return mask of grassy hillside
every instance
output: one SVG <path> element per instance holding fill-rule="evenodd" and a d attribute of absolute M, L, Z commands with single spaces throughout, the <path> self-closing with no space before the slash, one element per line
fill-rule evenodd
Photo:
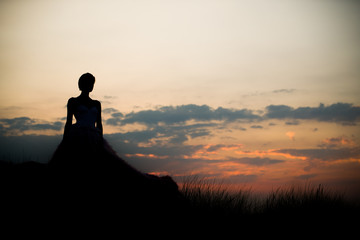
<path fill-rule="evenodd" d="M 312 185 L 310 182 L 303 185 L 297 185 L 280 187 L 261 197 L 257 195 L 249 188 L 241 188 L 236 191 L 230 190 L 224 185 L 220 184 L 215 181 L 210 182 L 196 177 L 188 177 L 181 186 L 180 191 L 188 201 L 194 217 L 199 219 L 199 221 L 216 222 L 228 224 L 242 224 L 251 227 L 255 225 L 270 226 L 283 226 L 301 224 L 313 225 L 324 224 L 338 227 L 343 225 L 349 227 L 356 223 L 360 212 L 359 204 L 355 202 L 350 202 L 346 200 L 343 194 L 328 189 L 322 185 Z"/>
<path fill-rule="evenodd" d="M 78 224 L 79 222 L 93 225 L 102 224 L 109 224 L 121 229 L 126 228 L 124 223 L 134 226 L 150 226 L 160 230 L 169 225 L 177 231 L 223 231 L 240 231 L 248 233 L 257 233 L 267 229 L 289 229 L 306 231 L 323 230 L 321 226 L 334 230 L 344 229 L 345 233 L 349 233 L 358 227 L 358 218 L 360 211 L 359 204 L 346 201 L 342 194 L 328 190 L 325 186 L 308 184 L 300 186 L 281 187 L 261 197 L 257 196 L 250 188 L 244 188 L 237 191 L 231 191 L 217 181 L 210 182 L 195 176 L 189 177 L 177 189 L 175 184 L 170 177 L 164 178 L 149 175 L 144 178 L 136 175 L 127 173 L 123 166 L 115 161 L 87 167 L 65 168 L 50 167 L 45 164 L 34 163 L 12 164 L 0 161 L 0 204 L 2 218 L 8 221 L 15 219 L 17 225 L 20 220 L 28 223 L 33 221 L 34 217 L 51 222 L 66 219 L 67 223 Z"/>

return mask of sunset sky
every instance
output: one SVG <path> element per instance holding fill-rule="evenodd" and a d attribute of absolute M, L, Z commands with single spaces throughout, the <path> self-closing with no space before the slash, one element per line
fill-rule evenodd
<path fill-rule="evenodd" d="M 66 113 L 67 98 L 79 95 L 77 82 L 82 73 L 90 72 L 97 78 L 91 97 L 102 101 L 104 131 L 105 137 L 124 159 L 142 171 L 160 174 L 169 174 L 178 179 L 185 175 L 196 174 L 203 177 L 221 179 L 236 184 L 248 184 L 261 191 L 280 185 L 306 181 L 326 184 L 352 192 L 360 189 L 360 25 L 360 1 L 350 0 L 183 0 L 65 0 L 59 1 L 37 0 L 20 1 L 4 0 L 0 2 L 0 156 L 16 161 L 30 159 L 46 162 L 61 140 Z"/>

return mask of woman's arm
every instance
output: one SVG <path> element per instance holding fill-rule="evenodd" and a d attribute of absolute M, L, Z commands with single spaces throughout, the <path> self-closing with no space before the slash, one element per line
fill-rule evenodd
<path fill-rule="evenodd" d="M 96 129 L 97 127 L 100 131 L 101 133 L 101 137 L 103 134 L 103 129 L 102 122 L 101 111 L 102 111 L 101 107 L 101 103 L 98 101 L 97 100 L 96 104 L 99 114 L 98 113 L 96 124 Z"/>
<path fill-rule="evenodd" d="M 67 118 L 64 130 L 64 137 L 68 135 L 69 132 L 72 125 L 73 115 L 74 114 L 73 110 L 74 106 L 73 107 L 74 103 L 73 97 L 72 99 L 71 97 L 68 101 L 67 108 Z"/>

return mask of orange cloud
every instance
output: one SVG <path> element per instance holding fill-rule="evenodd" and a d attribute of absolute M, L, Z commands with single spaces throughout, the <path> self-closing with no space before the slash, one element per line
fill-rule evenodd
<path fill-rule="evenodd" d="M 262 150 L 247 151 L 239 150 L 243 145 L 240 144 L 236 145 L 232 145 L 219 147 L 215 147 L 218 145 L 213 145 L 209 144 L 198 150 L 191 155 L 187 155 L 181 156 L 185 159 L 192 159 L 215 160 L 222 160 L 226 159 L 226 156 L 234 154 L 239 155 L 243 155 L 246 157 L 258 157 L 262 158 L 269 157 L 282 157 L 288 159 L 308 160 L 308 157 L 304 156 L 292 155 L 289 153 L 277 152 L 281 149 L 270 149 L 262 151 Z M 221 151 L 225 151 L 229 153 L 221 153 Z M 213 150 L 210 148 L 216 148 L 217 148 Z"/>
<path fill-rule="evenodd" d="M 228 146 L 224 147 L 219 148 L 224 151 L 229 151 L 238 149 L 244 146 L 241 144 L 236 144 L 234 145 L 233 145 Z"/>
<path fill-rule="evenodd" d="M 236 154 L 241 155 L 253 156 L 262 158 L 272 156 L 280 156 L 289 159 L 294 159 L 307 160 L 308 158 L 304 156 L 295 156 L 288 153 L 285 153 L 275 152 L 280 149 L 270 149 L 266 151 L 261 151 L 257 150 L 253 151 L 235 151 Z"/>
<path fill-rule="evenodd" d="M 222 155 L 221 152 L 223 151 L 232 153 L 233 151 L 243 147 L 243 145 L 241 144 L 221 145 L 223 144 L 209 144 L 204 146 L 200 149 L 195 152 L 190 156 L 186 155 L 182 157 L 185 159 L 195 159 L 214 160 L 223 160 L 224 158 L 224 152 Z"/>
<path fill-rule="evenodd" d="M 290 140 L 294 141 L 295 139 L 295 132 L 289 131 L 290 132 L 286 132 L 286 136 L 288 136 Z"/>
<path fill-rule="evenodd" d="M 126 157 L 140 157 L 147 158 L 162 159 L 166 159 L 170 157 L 168 156 L 159 156 L 152 154 L 145 154 L 138 153 L 134 154 L 125 154 Z"/>
<path fill-rule="evenodd" d="M 163 176 L 170 175 L 172 174 L 166 171 L 156 171 L 155 172 L 151 172 L 147 173 L 150 174 L 158 176 Z"/>
<path fill-rule="evenodd" d="M 348 147 L 352 147 L 356 145 L 355 141 L 344 136 L 340 136 L 342 137 L 337 137 L 327 138 L 324 140 L 322 142 L 319 146 L 319 147 L 330 148 L 335 148 Z"/>

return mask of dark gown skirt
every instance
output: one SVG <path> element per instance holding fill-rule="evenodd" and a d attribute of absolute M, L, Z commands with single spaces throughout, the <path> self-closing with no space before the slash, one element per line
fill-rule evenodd
<path fill-rule="evenodd" d="M 31 208 L 37 214 L 42 209 L 50 219 L 56 219 L 65 223 L 72 221 L 77 224 L 81 222 L 87 224 L 107 221 L 111 222 L 118 220 L 123 224 L 124 220 L 132 219 L 139 225 L 138 219 L 143 219 L 147 221 L 147 216 L 157 216 L 178 217 L 179 213 L 183 212 L 179 206 L 183 206 L 183 201 L 177 185 L 169 176 L 159 177 L 143 173 L 134 168 L 120 158 L 96 128 L 81 127 L 75 124 L 63 138 L 48 164 L 35 172 L 31 169 L 20 168 L 21 172 L 14 176 L 20 184 L 13 184 L 15 190 L 11 191 L 9 203 L 16 199 L 25 200 L 33 199 Z M 16 178 L 18 176 L 27 181 L 24 185 Z M 39 181 L 34 181 L 35 176 Z"/>
<path fill-rule="evenodd" d="M 145 196 L 147 197 L 155 195 L 161 196 L 164 193 L 173 193 L 178 194 L 178 186 L 169 176 L 159 177 L 141 172 L 134 168 L 119 157 L 109 144 L 102 136 L 100 132 L 97 128 L 81 127 L 75 124 L 71 128 L 68 134 L 64 136 L 62 141 L 54 153 L 52 158 L 49 163 L 49 166 L 53 171 L 57 178 L 72 185 L 73 183 L 80 184 L 81 188 L 88 187 L 91 192 L 94 187 L 98 190 L 107 192 L 113 194 L 117 194 L 121 192 L 126 195 Z"/>
<path fill-rule="evenodd" d="M 100 175 L 113 173 L 124 178 L 129 178 L 134 181 L 141 181 L 149 177 L 147 174 L 144 174 L 132 167 L 119 157 L 106 140 L 102 136 L 100 130 L 94 127 L 84 127 L 73 124 L 68 134 L 64 136 L 62 141 L 57 148 L 49 162 L 49 166 L 54 169 L 61 169 L 62 171 L 70 173 L 75 171 L 78 175 L 95 174 Z"/>

